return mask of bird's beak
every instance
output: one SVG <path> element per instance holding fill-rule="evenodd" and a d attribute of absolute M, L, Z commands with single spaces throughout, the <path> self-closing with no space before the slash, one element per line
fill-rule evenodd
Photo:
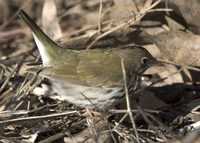
<path fill-rule="evenodd" d="M 152 62 L 152 65 L 150 66 L 165 66 L 161 63 L 162 62 L 156 59 Z"/>

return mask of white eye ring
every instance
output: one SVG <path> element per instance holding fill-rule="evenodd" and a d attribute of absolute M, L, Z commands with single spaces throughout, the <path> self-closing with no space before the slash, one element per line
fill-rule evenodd
<path fill-rule="evenodd" d="M 141 60 L 141 63 L 145 65 L 148 63 L 148 58 L 147 57 L 143 57 Z"/>

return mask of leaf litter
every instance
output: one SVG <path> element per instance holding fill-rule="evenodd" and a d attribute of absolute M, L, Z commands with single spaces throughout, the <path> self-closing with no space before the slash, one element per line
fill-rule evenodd
<path fill-rule="evenodd" d="M 102 1 L 98 0 L 90 1 L 83 0 L 71 1 L 45 1 L 46 4 L 38 0 L 34 1 L 18 1 L 11 4 L 4 1 L 0 3 L 1 11 L 0 19 L 1 23 L 0 30 L 0 80 L 0 126 L 1 130 L 0 137 L 1 142 L 83 142 L 192 142 L 199 141 L 198 137 L 200 133 L 199 122 L 199 93 L 200 88 L 199 83 L 198 59 L 199 43 L 199 22 L 196 16 L 199 12 L 197 1 L 193 1 L 188 4 L 186 0 L 168 1 L 169 2 L 159 1 L 155 7 L 149 8 L 156 3 L 150 0 L 142 1 L 114 1 L 108 0 Z M 141 45 L 145 47 L 156 57 L 165 61 L 162 67 L 155 67 L 149 70 L 144 74 L 141 87 L 136 94 L 130 96 L 130 105 L 131 109 L 128 113 L 126 100 L 115 107 L 117 109 L 110 109 L 107 113 L 94 111 L 93 110 L 92 115 L 85 114 L 86 110 L 77 107 L 66 102 L 60 101 L 48 80 L 26 72 L 28 68 L 42 64 L 30 31 L 16 14 L 20 7 L 24 7 L 26 11 L 43 29 L 47 29 L 48 35 L 62 46 L 73 49 L 85 49 L 92 43 L 91 48 L 104 48 L 133 43 Z M 99 13 L 99 6 L 102 6 L 102 13 Z M 50 13 L 47 11 L 52 8 L 56 8 Z M 128 115 L 132 112 L 132 120 Z M 103 26 L 98 26 L 100 21 Z M 48 22 L 48 17 L 52 18 Z M 15 17 L 10 20 L 11 16 Z"/>

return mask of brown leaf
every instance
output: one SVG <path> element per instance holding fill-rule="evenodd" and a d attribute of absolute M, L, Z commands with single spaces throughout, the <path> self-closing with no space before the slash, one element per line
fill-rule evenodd
<path fill-rule="evenodd" d="M 187 33 L 180 31 L 176 30 L 178 31 L 169 31 L 160 33 L 154 36 L 152 36 L 152 39 L 155 44 L 159 49 L 163 55 L 164 56 L 170 61 L 171 61 L 181 66 L 185 66 L 193 62 L 199 58 L 200 54 L 200 36 Z M 200 61 L 197 61 L 196 63 L 191 66 L 200 66 Z"/>
<path fill-rule="evenodd" d="M 46 34 L 53 39 L 56 39 L 62 37 L 62 33 L 58 20 L 56 16 L 57 12 L 56 7 L 54 1 L 55 0 L 45 0 L 42 13 L 42 19 L 43 29 Z"/>
<path fill-rule="evenodd" d="M 182 16 L 183 16 L 190 30 L 195 33 L 198 34 L 200 33 L 200 9 L 199 11 L 200 1 L 198 0 L 169 0 L 170 4 L 174 4 L 176 6 L 172 8 L 174 9 L 174 11 L 181 15 Z M 171 8 L 170 6 L 169 8 Z"/>
<path fill-rule="evenodd" d="M 185 27 L 170 17 L 169 17 L 165 15 L 165 18 L 167 22 L 168 26 L 170 29 L 171 30 L 185 30 Z"/>
<path fill-rule="evenodd" d="M 140 93 L 139 102 L 140 107 L 144 109 L 151 109 L 155 110 L 165 107 L 169 106 L 164 102 L 155 96 L 155 93 L 149 91 L 145 91 L 145 92 Z"/>
<path fill-rule="evenodd" d="M 138 10 L 136 6 L 134 5 L 136 4 L 118 4 L 120 5 L 115 5 L 111 7 L 106 10 L 104 15 L 103 16 L 102 21 L 115 20 L 120 20 L 116 22 L 113 22 L 113 24 L 117 24 L 115 25 L 122 23 L 124 19 L 125 20 L 129 19 L 129 18 L 134 16 L 134 14 L 132 14 L 138 12 Z"/>
<path fill-rule="evenodd" d="M 125 27 L 115 31 L 107 36 L 106 36 L 98 41 L 94 44 L 94 47 L 102 48 L 115 47 L 121 45 L 123 45 L 133 43 L 140 45 L 141 44 L 148 44 L 152 43 L 151 39 L 142 31 L 134 28 Z M 92 40 L 91 37 L 81 36 L 83 37 L 77 37 L 69 39 L 68 38 L 64 39 L 60 42 L 60 44 L 62 47 L 66 47 L 76 49 L 85 49 L 86 43 L 88 43 L 88 40 Z M 95 34 L 94 36 L 96 36 Z"/>
<path fill-rule="evenodd" d="M 116 4 L 114 5 L 123 4 L 132 4 L 135 3 L 131 0 L 122 0 L 124 1 L 120 0 L 114 0 L 112 1 Z"/>

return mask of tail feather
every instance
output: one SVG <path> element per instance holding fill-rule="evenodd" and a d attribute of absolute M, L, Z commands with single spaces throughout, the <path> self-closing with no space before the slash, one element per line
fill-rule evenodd
<path fill-rule="evenodd" d="M 26 23 L 30 28 L 32 31 L 34 38 L 35 41 L 39 49 L 40 53 L 42 57 L 43 63 L 45 65 L 49 65 L 52 61 L 54 59 L 59 57 L 58 49 L 60 48 L 57 44 L 48 37 L 39 27 L 28 15 L 27 13 L 22 10 L 20 10 L 19 15 Z"/>

